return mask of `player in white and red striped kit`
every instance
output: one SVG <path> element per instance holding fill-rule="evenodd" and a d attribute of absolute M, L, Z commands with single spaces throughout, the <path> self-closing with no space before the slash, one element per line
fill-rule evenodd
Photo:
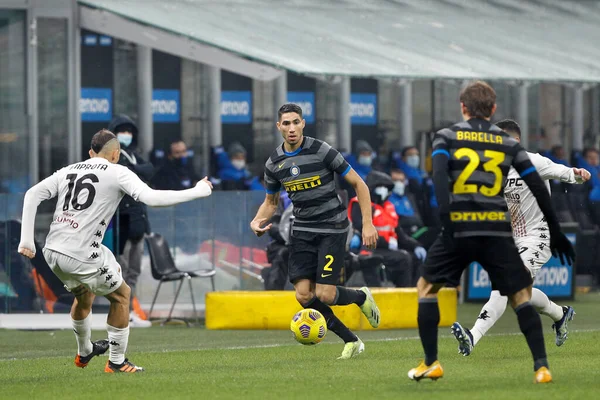
<path fill-rule="evenodd" d="M 534 278 L 539 270 L 552 256 L 550 248 L 550 237 L 547 224 L 534 196 L 513 167 L 508 174 L 504 195 L 511 215 L 513 236 L 522 259 Z M 503 314 L 507 305 L 507 297 L 503 296 L 497 291 L 493 290 L 489 300 L 483 307 L 475 324 L 471 330 L 462 327 L 460 323 L 456 322 L 452 325 L 452 332 L 459 342 L 459 353 L 467 357 L 479 341 Z M 531 304 L 542 314 L 548 316 L 555 322 L 552 326 L 556 334 L 556 345 L 560 346 L 568 339 L 568 322 L 572 320 L 575 313 L 571 306 L 560 306 L 551 301 L 540 289 L 532 288 Z M 528 153 L 532 163 L 550 191 L 550 186 L 548 180 L 553 179 L 572 184 L 580 184 L 590 179 L 590 174 L 586 169 L 571 168 L 553 162 L 547 158 L 535 153 Z M 495 124 L 520 143 L 521 132 L 519 126 L 514 120 L 504 120 Z"/>

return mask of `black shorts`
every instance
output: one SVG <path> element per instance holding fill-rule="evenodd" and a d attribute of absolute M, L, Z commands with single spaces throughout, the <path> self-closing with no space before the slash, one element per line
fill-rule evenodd
<path fill-rule="evenodd" d="M 347 233 L 321 233 L 293 230 L 290 239 L 289 270 L 289 278 L 292 283 L 300 279 L 308 279 L 317 283 L 335 285 L 339 283 L 340 278 L 343 268 L 346 251 Z"/>
<path fill-rule="evenodd" d="M 472 262 L 478 262 L 488 273 L 494 290 L 499 290 L 502 295 L 507 295 L 515 293 L 531 285 L 533 281 L 530 273 L 523 263 L 512 237 L 502 237 L 480 236 L 478 237 L 455 238 L 452 246 L 446 246 L 442 237 L 438 237 L 429 250 L 425 262 L 422 267 L 422 277 L 430 283 L 447 283 L 455 286 L 459 285 L 462 272 Z"/>

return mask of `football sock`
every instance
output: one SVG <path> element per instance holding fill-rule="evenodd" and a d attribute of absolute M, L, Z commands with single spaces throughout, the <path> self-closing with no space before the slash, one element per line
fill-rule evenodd
<path fill-rule="evenodd" d="M 471 331 L 473 338 L 473 345 L 476 345 L 479 341 L 486 333 L 500 318 L 503 314 L 506 308 L 508 300 L 507 296 L 501 296 L 499 291 L 493 290 L 488 301 L 482 308 L 477 320 Z"/>
<path fill-rule="evenodd" d="M 345 343 L 349 342 L 353 342 L 358 340 L 357 336 L 352 333 L 335 315 L 330 307 L 321 301 L 318 297 L 314 296 L 307 304 L 303 305 L 304 308 L 311 308 L 316 310 L 320 312 L 324 317 L 327 323 L 327 328 L 333 332 L 341 338 Z"/>
<path fill-rule="evenodd" d="M 530 302 L 526 302 L 515 308 L 520 328 L 526 339 L 534 360 L 534 371 L 543 366 L 548 368 L 548 363 L 546 353 L 542 326 L 540 316 Z"/>
<path fill-rule="evenodd" d="M 549 316 L 552 320 L 556 322 L 562 319 L 564 313 L 562 307 L 556 304 L 549 299 L 547 295 L 540 290 L 535 288 L 533 288 L 530 302 L 541 314 Z"/>
<path fill-rule="evenodd" d="M 74 331 L 76 337 L 78 348 L 78 354 L 81 356 L 86 356 L 93 352 L 93 348 L 91 338 L 91 333 L 92 313 L 90 312 L 86 318 L 82 320 L 72 320 L 73 331 Z"/>
<path fill-rule="evenodd" d="M 418 322 L 419 334 L 425 354 L 425 364 L 429 366 L 437 360 L 438 342 L 438 327 L 440 316 L 437 297 L 435 298 L 419 298 L 418 317 Z"/>
<path fill-rule="evenodd" d="M 124 362 L 125 358 L 125 354 L 127 349 L 129 332 L 129 327 L 123 328 L 116 328 L 112 326 L 107 324 L 108 337 L 110 349 L 109 359 L 113 364 L 120 365 Z"/>
<path fill-rule="evenodd" d="M 360 306 L 364 303 L 366 299 L 366 295 L 362 290 L 352 289 L 340 286 L 336 286 L 336 296 L 333 305 L 343 305 L 356 304 Z"/>

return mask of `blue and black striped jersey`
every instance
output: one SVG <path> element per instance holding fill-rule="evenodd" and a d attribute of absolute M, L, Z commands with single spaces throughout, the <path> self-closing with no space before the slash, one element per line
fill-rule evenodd
<path fill-rule="evenodd" d="M 282 144 L 275 150 L 265 164 L 265 171 L 264 176 L 267 192 L 272 194 L 277 192 L 283 187 L 287 191 L 294 208 L 294 230 L 298 230 L 323 233 L 336 233 L 345 232 L 349 224 L 347 216 L 347 211 L 336 192 L 336 188 L 334 172 L 344 176 L 352 169 L 341 154 L 325 142 L 314 138 L 305 136 L 300 147 L 292 153 L 285 152 Z"/>
<path fill-rule="evenodd" d="M 437 132 L 434 139 L 432 156 L 442 155 L 448 158 L 447 165 L 438 168 L 447 168 L 449 183 L 449 203 L 446 210 L 439 209 L 443 213 L 448 212 L 452 224 L 455 237 L 482 236 L 512 236 L 510 215 L 504 196 L 504 190 L 511 165 L 523 177 L 536 171 L 525 150 L 520 144 L 496 126 L 485 120 L 479 119 L 470 119 Z"/>

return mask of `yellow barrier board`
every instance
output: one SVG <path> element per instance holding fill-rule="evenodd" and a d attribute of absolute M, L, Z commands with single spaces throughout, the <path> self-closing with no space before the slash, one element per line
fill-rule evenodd
<path fill-rule="evenodd" d="M 224 291 L 226 292 L 207 292 L 205 317 L 207 329 L 224 329 L 287 330 L 294 314 L 301 309 L 295 298 L 294 291 Z M 381 312 L 380 329 L 418 328 L 417 321 L 418 299 L 416 288 L 380 288 L 371 290 Z M 450 326 L 457 319 L 457 291 L 453 288 L 444 288 L 439 292 L 440 326 Z M 373 329 L 358 307 L 354 305 L 332 307 L 336 315 L 352 330 L 364 330 Z"/>

